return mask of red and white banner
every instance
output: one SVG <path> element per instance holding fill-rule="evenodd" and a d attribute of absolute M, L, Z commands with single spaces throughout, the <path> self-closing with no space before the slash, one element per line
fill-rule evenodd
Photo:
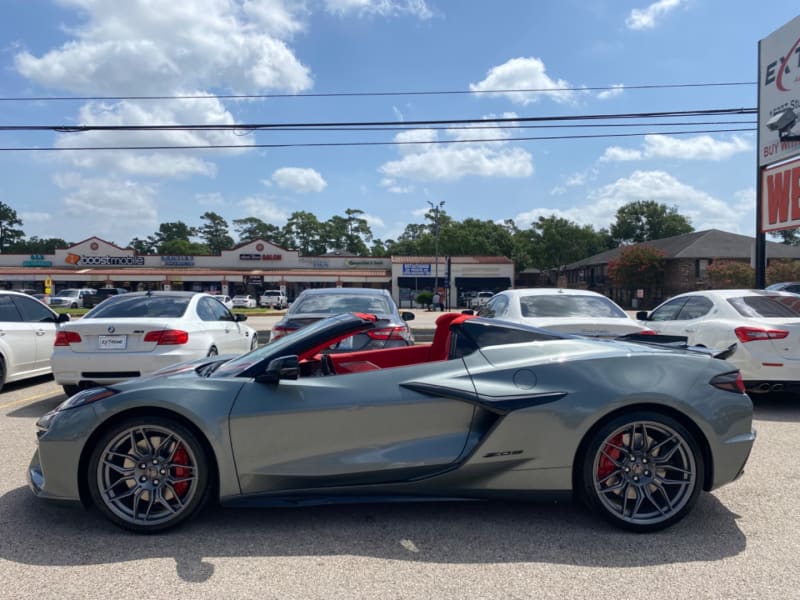
<path fill-rule="evenodd" d="M 796 159 L 778 167 L 762 170 L 762 231 L 767 232 L 800 227 L 800 159 Z"/>

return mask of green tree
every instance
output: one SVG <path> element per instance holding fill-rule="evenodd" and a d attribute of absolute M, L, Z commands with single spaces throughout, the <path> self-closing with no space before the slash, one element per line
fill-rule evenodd
<path fill-rule="evenodd" d="M 209 247 L 205 244 L 182 239 L 173 239 L 164 242 L 160 245 L 158 253 L 162 255 L 209 255 Z"/>
<path fill-rule="evenodd" d="M 789 229 L 770 233 L 769 235 L 780 240 L 780 244 L 781 243 L 792 246 L 800 246 L 800 232 L 796 229 Z"/>
<path fill-rule="evenodd" d="M 283 233 L 280 227 L 270 223 L 267 223 L 256 217 L 247 217 L 240 219 L 234 219 L 232 222 L 234 231 L 236 231 L 239 239 L 239 243 L 245 243 L 261 239 L 283 247 Z"/>
<path fill-rule="evenodd" d="M 63 249 L 68 248 L 71 244 L 60 238 L 39 238 L 35 235 L 30 238 L 21 240 L 9 246 L 8 253 L 25 254 L 54 254 L 56 249 Z"/>
<path fill-rule="evenodd" d="M 564 218 L 553 215 L 547 217 L 541 217 L 531 225 L 528 235 L 529 248 L 533 265 L 542 270 L 555 269 L 562 272 L 566 265 L 607 249 L 605 245 L 606 241 L 603 235 L 595 231 L 591 225 L 582 226 L 574 222 Z"/>
<path fill-rule="evenodd" d="M 233 238 L 228 233 L 229 229 L 227 221 L 223 217 L 216 213 L 211 211 L 206 211 L 200 218 L 207 223 L 196 229 L 197 233 L 204 241 L 212 255 L 218 255 L 224 250 L 232 248 L 234 244 Z"/>
<path fill-rule="evenodd" d="M 715 260 L 712 264 L 708 266 L 706 273 L 713 288 L 723 289 L 726 288 L 732 289 L 739 288 L 753 288 L 755 281 L 755 270 L 748 263 L 730 260 Z"/>
<path fill-rule="evenodd" d="M 688 218 L 678 213 L 677 208 L 671 207 L 652 201 L 635 201 L 621 207 L 617 210 L 615 223 L 611 227 L 610 234 L 616 245 L 645 242 L 687 233 L 694 231 Z"/>
<path fill-rule="evenodd" d="M 5 253 L 10 246 L 22 240 L 25 235 L 23 230 L 15 228 L 24 224 L 23 223 L 14 209 L 0 201 L 0 253 Z"/>
<path fill-rule="evenodd" d="M 289 248 L 297 250 L 303 255 L 310 256 L 323 254 L 327 251 L 324 227 L 313 213 L 305 211 L 295 211 L 289 218 L 283 229 L 285 239 Z"/>
<path fill-rule="evenodd" d="M 144 255 L 155 254 L 157 251 L 157 246 L 153 240 L 153 236 L 149 236 L 147 239 L 143 239 L 135 237 L 128 243 L 128 247 L 132 248 L 138 255 Z"/>
<path fill-rule="evenodd" d="M 640 288 L 651 288 L 661 281 L 664 272 L 665 262 L 664 254 L 659 250 L 643 244 L 624 247 L 616 260 L 609 261 L 608 266 L 609 277 L 613 283 L 627 289 Z"/>

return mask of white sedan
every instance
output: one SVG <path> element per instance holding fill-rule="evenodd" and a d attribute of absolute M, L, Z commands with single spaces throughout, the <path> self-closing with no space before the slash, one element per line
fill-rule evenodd
<path fill-rule="evenodd" d="M 739 369 L 748 392 L 760 393 L 800 389 L 800 299 L 797 295 L 786 292 L 744 289 L 689 292 L 676 296 L 658 306 L 651 313 L 641 312 L 636 316 L 659 334 L 687 336 L 689 344 L 721 349 L 736 343 L 736 351 L 727 360 Z"/>
<path fill-rule="evenodd" d="M 239 308 L 257 308 L 257 301 L 255 297 L 251 295 L 235 295 L 232 300 L 234 307 Z"/>
<path fill-rule="evenodd" d="M 233 302 L 230 296 L 226 295 L 215 295 L 215 299 L 216 298 L 226 306 L 226 308 L 232 309 L 234 306 Z"/>
<path fill-rule="evenodd" d="M 55 379 L 68 395 L 75 394 L 80 388 L 117 382 L 149 374 L 172 364 L 218 354 L 241 354 L 257 347 L 257 331 L 241 322 L 248 317 L 234 314 L 210 294 L 189 292 L 135 292 L 111 297 L 87 313 L 82 319 L 65 324 L 56 334 L 52 357 L 52 368 Z"/>
<path fill-rule="evenodd" d="M 480 310 L 480 315 L 502 319 L 557 331 L 561 333 L 574 334 L 602 338 L 612 338 L 633 333 L 654 333 L 629 317 L 627 313 L 610 299 L 598 293 L 586 290 L 559 288 L 528 288 L 502 291 L 492 296 Z"/>
<path fill-rule="evenodd" d="M 11 291 L 0 291 L 0 391 L 6 383 L 51 373 L 50 359 L 57 330 L 61 323 L 69 320 L 69 315 L 60 315 L 35 298 L 27 294 Z"/>

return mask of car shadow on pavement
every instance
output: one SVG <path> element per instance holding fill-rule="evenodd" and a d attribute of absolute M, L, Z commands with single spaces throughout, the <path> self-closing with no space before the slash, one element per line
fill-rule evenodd
<path fill-rule="evenodd" d="M 517 502 L 448 502 L 350 505 L 287 509 L 226 509 L 212 506 L 192 522 L 163 534 L 146 536 L 124 532 L 105 520 L 97 511 L 48 504 L 35 498 L 22 486 L 0 497 L 0 511 L 6 535 L 0 536 L 0 560 L 39 566 L 79 566 L 172 557 L 176 562 L 176 575 L 187 582 L 206 582 L 214 573 L 214 557 L 291 557 L 355 555 L 382 559 L 457 564 L 534 562 L 597 567 L 639 567 L 691 561 L 717 561 L 740 554 L 746 547 L 746 537 L 737 524 L 738 516 L 727 509 L 713 494 L 702 493 L 692 514 L 671 528 L 655 534 L 632 534 L 607 525 L 571 502 L 534 504 Z"/>
<path fill-rule="evenodd" d="M 26 404 L 7 413 L 5 416 L 19 418 L 37 418 L 45 414 L 55 408 L 65 400 L 66 396 L 61 392 L 53 392 L 53 394 L 30 404 Z"/>
<path fill-rule="evenodd" d="M 758 420 L 765 420 L 779 422 L 800 422 L 800 395 L 792 393 L 784 392 L 759 395 L 751 395 L 754 407 L 754 418 Z"/>

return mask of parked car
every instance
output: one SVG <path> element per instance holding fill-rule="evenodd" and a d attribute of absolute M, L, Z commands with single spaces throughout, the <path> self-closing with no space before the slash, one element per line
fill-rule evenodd
<path fill-rule="evenodd" d="M 109 297 L 121 294 L 128 293 L 128 290 L 124 288 L 114 287 L 107 287 L 103 288 L 98 288 L 94 294 L 85 295 L 83 298 L 83 307 L 90 308 L 100 303 Z"/>
<path fill-rule="evenodd" d="M 6 383 L 51 373 L 50 358 L 57 329 L 59 324 L 69 320 L 69 314 L 60 315 L 36 299 L 25 293 L 12 291 L 0 291 L 0 391 Z"/>
<path fill-rule="evenodd" d="M 494 293 L 490 291 L 479 291 L 470 296 L 468 300 L 468 307 L 475 310 L 479 310 L 481 308 L 493 297 Z"/>
<path fill-rule="evenodd" d="M 174 366 L 151 378 L 79 392 L 37 421 L 37 446 L 27 472 L 30 489 L 41 498 L 92 504 L 115 525 L 138 532 L 164 531 L 193 517 L 212 499 L 227 505 L 298 506 L 350 501 L 511 498 L 527 499 L 576 496 L 612 524 L 639 532 L 655 531 L 676 523 L 691 511 L 700 494 L 739 478 L 754 443 L 753 407 L 734 366 L 709 354 L 635 343 L 566 336 L 523 325 L 453 313 L 440 316 L 432 343 L 335 355 L 320 352 L 340 340 L 384 327 L 371 315 L 344 313 L 319 321 L 232 361 L 214 357 Z"/>
<path fill-rule="evenodd" d="M 304 290 L 296 299 L 283 317 L 271 328 L 270 341 L 274 341 L 290 333 L 329 316 L 346 312 L 357 312 L 377 315 L 381 323 L 380 327 L 357 335 L 339 342 L 335 351 L 345 351 L 402 346 L 414 344 L 414 338 L 407 321 L 414 320 L 414 313 L 405 311 L 401 313 L 389 292 L 383 289 L 361 288 L 319 288 Z"/>
<path fill-rule="evenodd" d="M 79 308 L 84 307 L 84 298 L 96 294 L 97 290 L 93 288 L 67 288 L 62 290 L 55 295 L 51 296 L 49 304 L 54 307 Z"/>
<path fill-rule="evenodd" d="M 797 295 L 787 292 L 745 289 L 700 291 L 681 294 L 661 304 L 649 313 L 644 311 L 637 313 L 637 319 L 660 334 L 687 336 L 689 343 L 715 348 L 736 344 L 736 351 L 728 360 L 740 370 L 747 390 L 754 393 L 774 391 L 800 391 L 800 300 Z"/>
<path fill-rule="evenodd" d="M 593 337 L 612 338 L 633 333 L 653 333 L 652 329 L 643 326 L 631 317 L 620 307 L 608 298 L 598 293 L 586 290 L 557 288 L 529 288 L 503 291 L 493 296 L 480 311 L 481 316 L 493 317 L 523 323 L 556 331 Z"/>
<path fill-rule="evenodd" d="M 800 282 L 780 282 L 782 283 L 777 283 L 767 286 L 766 290 L 771 291 L 785 291 L 797 294 L 800 294 Z"/>
<path fill-rule="evenodd" d="M 257 346 L 257 332 L 243 323 L 246 315 L 235 315 L 209 294 L 190 292 L 134 292 L 111 297 L 95 307 L 80 319 L 63 325 L 56 334 L 52 356 L 52 367 L 56 383 L 63 386 L 66 395 L 72 395 L 82 388 L 117 382 L 150 374 L 168 365 L 206 356 L 221 354 L 241 354 Z"/>
<path fill-rule="evenodd" d="M 214 297 L 216 298 L 226 306 L 226 308 L 232 309 L 234 306 L 233 302 L 230 296 L 226 295 L 215 295 Z"/>
<path fill-rule="evenodd" d="M 234 308 L 257 308 L 257 302 L 254 296 L 250 295 L 235 295 L 232 300 Z"/>
<path fill-rule="evenodd" d="M 266 307 L 280 310 L 288 307 L 288 300 L 284 293 L 280 290 L 264 290 L 259 299 L 259 303 L 261 307 Z"/>

